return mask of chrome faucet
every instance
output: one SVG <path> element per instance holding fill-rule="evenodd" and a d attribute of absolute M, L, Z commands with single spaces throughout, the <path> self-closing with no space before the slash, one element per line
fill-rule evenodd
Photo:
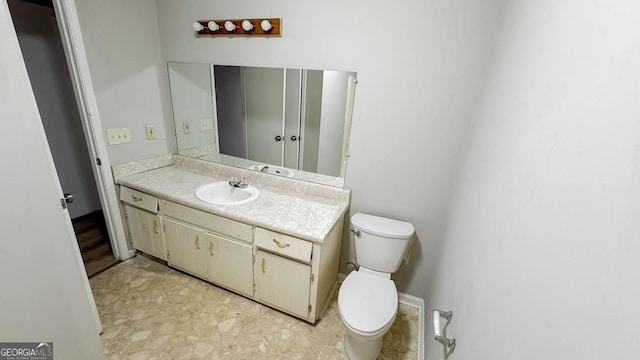
<path fill-rule="evenodd" d="M 267 165 L 265 165 L 258 171 L 263 172 L 264 172 L 269 169 L 269 166 Z"/>
<path fill-rule="evenodd" d="M 230 186 L 236 188 L 244 188 L 248 187 L 248 184 L 244 183 L 242 179 L 237 178 L 233 178 L 229 183 Z"/>

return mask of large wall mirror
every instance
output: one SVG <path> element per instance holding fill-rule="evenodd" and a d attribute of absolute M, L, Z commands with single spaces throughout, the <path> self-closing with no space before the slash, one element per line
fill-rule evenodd
<path fill-rule="evenodd" d="M 290 177 L 342 187 L 345 172 L 357 73 L 340 71 L 251 67 L 169 62 L 168 68 L 173 111 L 179 154 L 276 175 Z"/>

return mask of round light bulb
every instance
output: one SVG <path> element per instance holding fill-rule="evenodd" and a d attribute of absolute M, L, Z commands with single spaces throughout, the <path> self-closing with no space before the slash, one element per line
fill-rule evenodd
<path fill-rule="evenodd" d="M 198 32 L 204 29 L 204 26 L 198 22 L 197 21 L 193 23 L 193 27 L 194 31 Z"/>
<path fill-rule="evenodd" d="M 262 20 L 261 25 L 262 30 L 265 32 L 266 32 L 270 31 L 273 27 L 273 26 L 270 21 L 265 19 L 266 20 Z"/>
<path fill-rule="evenodd" d="M 227 20 L 224 24 L 225 31 L 232 32 L 236 30 L 236 25 L 232 22 Z"/>
<path fill-rule="evenodd" d="M 217 23 L 213 21 L 209 21 L 208 24 L 208 29 L 213 32 L 219 31 L 220 27 Z"/>
<path fill-rule="evenodd" d="M 243 27 L 244 31 L 249 32 L 253 30 L 254 29 L 254 25 L 248 20 L 243 20 L 242 23 L 242 29 Z"/>

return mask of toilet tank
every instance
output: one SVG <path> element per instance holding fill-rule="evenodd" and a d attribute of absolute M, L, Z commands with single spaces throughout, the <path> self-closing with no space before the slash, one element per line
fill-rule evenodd
<path fill-rule="evenodd" d="M 358 213 L 351 216 L 351 222 L 354 232 L 356 260 L 359 265 L 372 270 L 389 273 L 393 273 L 397 271 L 409 248 L 414 234 L 414 226 L 410 223 L 366 214 Z"/>

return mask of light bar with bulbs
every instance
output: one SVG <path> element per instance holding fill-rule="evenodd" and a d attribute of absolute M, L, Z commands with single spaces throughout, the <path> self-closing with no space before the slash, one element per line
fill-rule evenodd
<path fill-rule="evenodd" d="M 247 36 L 270 37 L 281 37 L 281 18 L 260 18 L 258 19 L 236 19 L 214 20 L 199 20 L 193 23 L 193 28 L 197 36 Z"/>

